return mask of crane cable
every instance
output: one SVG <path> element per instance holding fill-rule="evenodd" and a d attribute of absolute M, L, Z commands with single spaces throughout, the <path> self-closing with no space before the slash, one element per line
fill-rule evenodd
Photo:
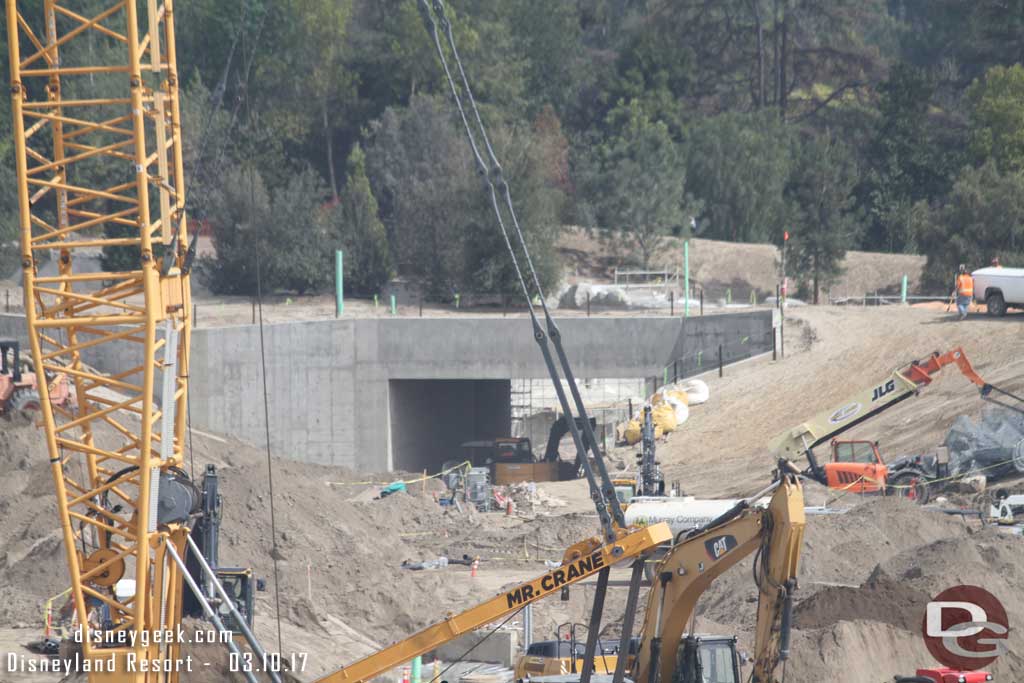
<path fill-rule="evenodd" d="M 624 516 L 602 456 L 597 446 L 597 440 L 562 344 L 560 333 L 546 304 L 544 293 L 514 208 L 509 187 L 489 139 L 456 47 L 451 25 L 445 10 L 443 0 L 432 0 L 433 14 L 428 0 L 420 0 L 418 7 L 429 29 L 454 102 L 457 109 L 479 172 L 486 185 L 499 227 L 525 298 L 534 333 L 576 448 L 578 464 L 584 471 L 603 531 L 605 540 L 609 544 L 616 540 L 614 526 L 625 527 Z M 541 307 L 547 328 L 547 334 L 541 326 L 528 285 L 500 209 L 496 183 L 499 187 Z M 462 86 L 489 160 L 490 167 L 484 160 L 442 46 L 437 22 L 442 25 L 452 57 L 458 69 Z M 583 437 L 567 398 L 548 345 L 549 339 L 553 344 L 583 427 Z M 588 450 L 592 452 L 601 482 L 597 480 L 587 454 Z"/>
<path fill-rule="evenodd" d="M 255 247 L 256 285 L 261 373 L 264 415 L 266 461 L 267 465 L 271 542 L 271 557 L 273 564 L 275 612 L 277 635 L 278 654 L 283 652 L 281 613 L 279 560 L 281 556 L 277 544 L 275 505 L 274 502 L 273 467 L 269 418 L 269 397 L 266 364 L 263 311 L 261 257 L 260 259 L 262 230 L 258 230 L 256 234 Z M 256 228 L 254 219 L 255 197 L 255 166 L 250 155 L 248 172 L 249 178 L 249 220 L 255 224 L 251 227 Z M 244 103 L 249 127 L 255 129 L 255 122 L 249 97 L 249 90 L 246 86 Z M 242 35 L 243 51 L 245 47 L 245 36 Z"/>

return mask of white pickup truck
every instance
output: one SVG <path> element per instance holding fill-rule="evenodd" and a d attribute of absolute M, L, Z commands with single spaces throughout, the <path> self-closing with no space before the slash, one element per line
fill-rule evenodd
<path fill-rule="evenodd" d="M 974 297 L 976 301 L 986 304 L 989 316 L 1004 316 L 1010 307 L 1024 308 L 1024 268 L 986 267 L 972 272 L 974 283 Z"/>

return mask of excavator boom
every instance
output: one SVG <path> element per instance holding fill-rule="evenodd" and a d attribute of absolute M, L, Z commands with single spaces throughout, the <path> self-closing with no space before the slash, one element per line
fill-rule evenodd
<path fill-rule="evenodd" d="M 769 491 L 772 495 L 767 508 L 752 508 L 749 502 L 761 497 L 763 492 L 738 504 L 733 510 L 676 544 L 659 564 L 653 586 L 649 593 L 639 652 L 635 661 L 633 680 L 639 683 L 672 683 L 677 651 L 698 599 L 716 578 L 750 554 L 756 552 L 755 571 L 759 592 L 753 683 L 773 683 L 776 664 L 788 656 L 789 617 L 805 526 L 804 498 L 798 471 L 787 461 L 779 461 L 779 478 Z"/>

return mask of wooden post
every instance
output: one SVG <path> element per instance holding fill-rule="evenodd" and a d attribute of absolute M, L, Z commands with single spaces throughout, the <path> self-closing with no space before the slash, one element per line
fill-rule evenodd
<path fill-rule="evenodd" d="M 422 293 L 419 297 L 419 317 L 423 318 L 423 296 Z"/>
<path fill-rule="evenodd" d="M 251 324 L 256 324 L 256 302 L 255 298 L 251 298 Z"/>
<path fill-rule="evenodd" d="M 589 291 L 587 293 L 587 317 L 589 318 L 591 315 L 591 295 Z"/>

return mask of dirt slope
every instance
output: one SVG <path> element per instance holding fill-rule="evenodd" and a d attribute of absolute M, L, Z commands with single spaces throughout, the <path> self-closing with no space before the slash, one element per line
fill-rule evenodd
<path fill-rule="evenodd" d="M 978 372 L 989 382 L 1019 391 L 1024 389 L 1024 315 L 1016 314 L 997 320 L 978 314 L 963 322 L 954 322 L 944 311 L 898 307 L 874 308 L 804 307 L 787 312 L 784 361 L 758 360 L 727 369 L 724 378 L 706 377 L 712 391 L 709 402 L 693 410 L 686 425 L 657 450 L 670 478 L 682 480 L 684 490 L 700 496 L 739 495 L 754 489 L 772 467 L 765 445 L 774 437 L 825 409 L 838 407 L 851 395 L 886 378 L 894 369 L 932 353 L 962 346 Z M 931 449 L 941 442 L 954 419 L 961 414 L 977 415 L 985 403 L 979 399 L 977 390 L 951 365 L 917 396 L 847 432 L 851 438 L 879 439 L 885 457 Z"/>
<path fill-rule="evenodd" d="M 779 251 L 774 245 L 741 243 L 695 238 L 690 240 L 691 283 L 722 296 L 726 287 L 731 287 L 736 300 L 746 300 L 752 287 L 761 295 L 773 294 L 779 279 Z M 910 292 L 917 291 L 925 261 L 924 256 L 849 251 L 843 266 L 845 271 L 832 287 L 834 296 L 859 296 L 877 291 L 898 293 L 902 275 L 908 275 Z M 558 244 L 571 283 L 576 278 L 603 281 L 611 281 L 615 267 L 629 268 L 625 252 L 615 246 L 589 236 L 582 229 L 567 229 Z M 666 240 L 664 249 L 653 257 L 651 268 L 657 269 L 667 265 L 671 269 L 682 268 L 682 240 L 671 238 Z"/>

